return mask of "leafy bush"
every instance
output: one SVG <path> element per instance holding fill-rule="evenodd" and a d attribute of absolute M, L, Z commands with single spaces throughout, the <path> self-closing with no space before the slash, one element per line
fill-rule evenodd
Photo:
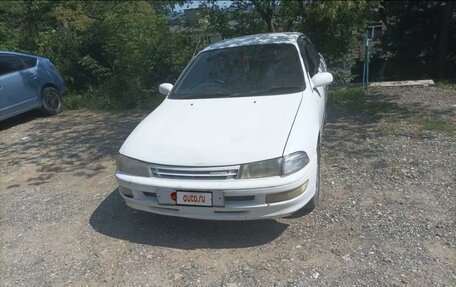
<path fill-rule="evenodd" d="M 158 85 L 163 82 L 173 82 L 192 56 L 195 39 L 183 34 L 169 32 L 164 14 L 157 14 L 150 3 L 146 1 L 121 1 L 117 2 L 93 1 L 34 1 L 7 2 L 1 9 L 6 11 L 0 14 L 0 36 L 17 35 L 20 39 L 14 39 L 7 43 L 2 43 L 3 48 L 20 50 L 46 56 L 52 60 L 64 77 L 68 92 L 66 99 L 66 108 L 79 108 L 83 107 L 107 109 L 149 107 L 156 104 Z"/>

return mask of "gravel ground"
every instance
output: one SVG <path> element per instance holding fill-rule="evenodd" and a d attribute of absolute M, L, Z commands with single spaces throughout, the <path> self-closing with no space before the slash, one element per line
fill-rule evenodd
<path fill-rule="evenodd" d="M 1 229 L 0 286 L 90 285 L 195 286 L 403 286 L 456 286 L 456 202 L 455 198 L 456 150 L 454 129 L 456 122 L 456 92 L 430 88 L 384 88 L 371 91 L 370 100 L 388 108 L 374 113 L 349 113 L 339 106 L 329 106 L 329 122 L 325 130 L 322 153 L 322 200 L 319 207 L 310 214 L 297 214 L 283 219 L 245 222 L 212 222 L 165 217 L 132 210 L 123 203 L 116 190 L 113 156 L 129 133 L 146 114 L 136 113 L 113 113 L 82 111 L 67 111 L 55 117 L 42 117 L 33 112 L 0 123 L 0 225 Z M 453 130 L 426 129 L 426 123 L 432 120 L 445 121 Z"/>

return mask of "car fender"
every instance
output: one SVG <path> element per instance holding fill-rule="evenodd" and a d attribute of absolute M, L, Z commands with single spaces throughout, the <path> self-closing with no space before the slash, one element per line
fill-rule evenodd
<path fill-rule="evenodd" d="M 59 92 L 62 96 L 64 93 L 64 85 L 63 78 L 58 71 L 48 59 L 44 58 L 39 58 L 38 61 L 38 67 L 41 91 L 45 88 L 49 86 L 55 87 Z"/>
<path fill-rule="evenodd" d="M 297 113 L 285 146 L 283 154 L 284 156 L 298 151 L 305 151 L 311 159 L 317 156 L 316 151 L 321 128 L 320 125 L 320 110 L 318 107 L 318 101 L 311 98 L 316 95 L 312 95 L 307 88 L 303 93 L 303 99 Z"/>

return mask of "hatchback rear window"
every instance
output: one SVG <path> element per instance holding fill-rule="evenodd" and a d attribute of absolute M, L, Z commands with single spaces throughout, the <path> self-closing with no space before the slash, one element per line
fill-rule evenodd
<path fill-rule="evenodd" d="M 197 56 L 183 74 L 169 98 L 175 99 L 196 98 L 205 98 L 254 96 L 283 94 L 301 91 L 305 88 L 304 78 L 297 49 L 293 44 L 260 44 L 221 49 L 210 50 L 202 53 Z"/>

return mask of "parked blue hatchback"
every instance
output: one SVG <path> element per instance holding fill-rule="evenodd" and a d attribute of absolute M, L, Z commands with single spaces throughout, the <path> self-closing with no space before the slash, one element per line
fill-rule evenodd
<path fill-rule="evenodd" d="M 40 108 L 45 114 L 52 115 L 59 113 L 62 109 L 62 97 L 65 91 L 63 78 L 56 68 L 49 59 L 42 57 L 19 53 L 14 52 L 0 51 L 0 121 L 30 110 Z"/>

